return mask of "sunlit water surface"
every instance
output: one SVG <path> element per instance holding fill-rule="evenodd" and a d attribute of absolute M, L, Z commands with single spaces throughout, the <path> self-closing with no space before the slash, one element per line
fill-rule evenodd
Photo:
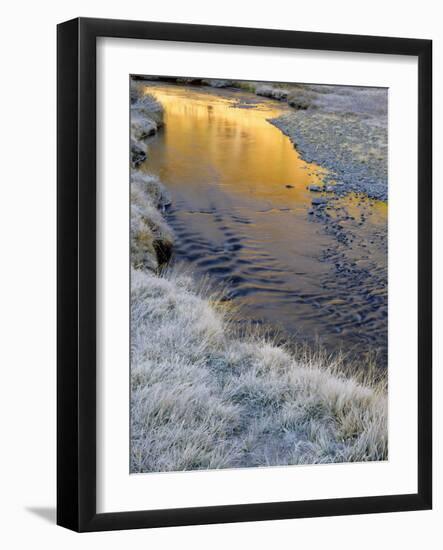
<path fill-rule="evenodd" d="M 334 236 L 326 233 L 323 224 L 313 222 L 309 212 L 313 195 L 306 187 L 321 181 L 322 169 L 301 159 L 289 139 L 266 120 L 280 115 L 285 107 L 271 100 L 261 100 L 247 93 L 209 90 L 171 85 L 154 85 L 146 88 L 164 105 L 166 126 L 149 142 L 149 156 L 142 169 L 158 175 L 172 195 L 172 206 L 166 216 L 177 236 L 174 258 L 189 264 L 196 276 L 209 275 L 214 281 L 228 286 L 228 294 L 239 322 L 247 320 L 262 324 L 298 341 L 320 342 L 333 352 L 341 349 L 362 352 L 380 349 L 385 353 L 387 342 L 386 289 L 379 286 L 386 272 L 386 256 L 383 248 L 367 246 L 373 237 L 386 230 L 386 205 L 356 197 L 338 200 L 356 220 L 364 207 L 367 216 L 363 227 L 354 222 L 355 245 L 341 251 Z M 361 278 L 353 284 L 338 272 L 335 264 L 325 260 L 325 251 L 343 254 L 381 276 Z"/>

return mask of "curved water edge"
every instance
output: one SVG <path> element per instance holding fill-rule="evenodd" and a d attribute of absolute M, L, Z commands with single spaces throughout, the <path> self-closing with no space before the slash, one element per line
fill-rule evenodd
<path fill-rule="evenodd" d="M 160 178 L 172 196 L 172 207 L 166 215 L 168 223 L 176 233 L 173 260 L 187 263 L 198 277 L 207 275 L 220 284 L 228 287 L 227 296 L 237 312 L 238 323 L 260 323 L 286 339 L 320 344 L 330 351 L 345 350 L 361 355 L 379 353 L 379 364 L 384 364 L 387 353 L 387 204 L 357 193 L 344 195 L 329 179 L 325 188 L 324 181 L 330 174 L 318 165 L 305 162 L 286 136 L 268 121 L 290 116 L 292 111 L 284 104 L 240 91 L 204 89 L 151 83 L 146 89 L 163 105 L 165 126 L 149 141 L 149 157 L 138 169 Z"/>

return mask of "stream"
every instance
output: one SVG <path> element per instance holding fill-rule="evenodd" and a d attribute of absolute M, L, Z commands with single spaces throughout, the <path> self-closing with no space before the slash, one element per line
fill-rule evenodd
<path fill-rule="evenodd" d="M 209 275 L 212 280 L 225 287 L 237 322 L 254 322 L 297 342 L 319 343 L 331 351 L 343 350 L 362 354 L 377 351 L 385 361 L 387 350 L 387 204 L 356 195 L 337 197 L 329 192 L 330 203 L 319 217 L 311 201 L 322 194 L 314 193 L 307 187 L 321 183 L 324 170 L 317 165 L 305 163 L 287 137 L 268 121 L 289 109 L 287 105 L 240 91 L 152 83 L 146 90 L 157 98 L 164 107 L 164 126 L 149 142 L 149 157 L 139 168 L 159 177 L 172 195 L 172 204 L 165 217 L 177 235 L 173 261 L 185 263 L 197 277 Z"/>

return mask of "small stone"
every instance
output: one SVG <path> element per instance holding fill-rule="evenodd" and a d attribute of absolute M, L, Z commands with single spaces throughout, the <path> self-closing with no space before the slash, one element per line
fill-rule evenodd
<path fill-rule="evenodd" d="M 284 186 L 289 189 L 293 189 L 295 187 L 292 185 L 288 184 Z"/>
<path fill-rule="evenodd" d="M 313 206 L 319 206 L 327 204 L 327 200 L 326 198 L 318 197 L 314 197 L 311 202 Z"/>

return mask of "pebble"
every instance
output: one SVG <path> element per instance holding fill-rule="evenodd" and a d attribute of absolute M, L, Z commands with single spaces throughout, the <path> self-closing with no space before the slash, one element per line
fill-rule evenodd
<path fill-rule="evenodd" d="M 326 205 L 328 201 L 327 200 L 326 198 L 320 197 L 315 197 L 317 198 L 313 198 L 311 202 L 314 206 Z"/>

